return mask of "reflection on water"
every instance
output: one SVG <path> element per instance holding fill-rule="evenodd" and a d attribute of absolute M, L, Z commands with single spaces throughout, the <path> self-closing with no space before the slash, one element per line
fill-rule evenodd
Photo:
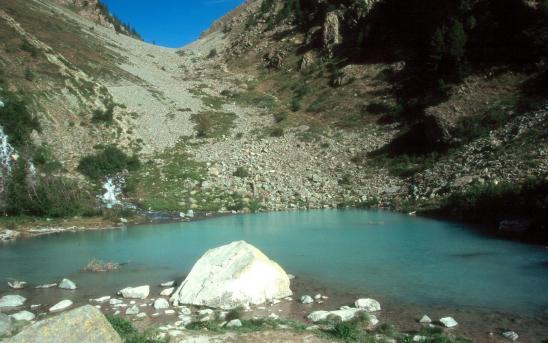
<path fill-rule="evenodd" d="M 80 292 L 112 294 L 113 290 L 130 285 L 157 284 L 163 281 L 182 278 L 206 250 L 236 240 L 245 240 L 256 246 L 282 265 L 290 273 L 305 278 L 319 280 L 327 286 L 368 295 L 378 295 L 402 301 L 429 305 L 466 306 L 482 306 L 496 309 L 526 312 L 541 311 L 548 307 L 548 268 L 528 268 L 524 266 L 546 264 L 548 251 L 544 249 L 482 236 L 460 224 L 378 211 L 338 210 L 301 212 L 273 213 L 223 217 L 188 223 L 138 226 L 123 230 L 69 233 L 20 241 L 0 248 L 0 281 L 11 277 L 37 284 L 54 282 L 63 277 L 70 277 L 80 285 Z M 80 271 L 91 258 L 119 262 L 131 262 L 116 273 L 84 273 Z M 6 282 L 0 283 L 0 293 L 7 293 Z"/>

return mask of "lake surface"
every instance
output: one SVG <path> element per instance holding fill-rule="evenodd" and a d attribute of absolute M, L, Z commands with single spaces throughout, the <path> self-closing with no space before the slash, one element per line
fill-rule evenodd
<path fill-rule="evenodd" d="M 92 231 L 76 233 L 66 233 L 19 241 L 0 246 L 0 295 L 8 293 L 5 280 L 10 277 L 25 280 L 34 285 L 55 282 L 66 276 L 78 283 L 81 294 L 98 295 L 113 294 L 115 290 L 128 286 L 147 284 L 155 285 L 164 281 L 183 277 L 206 250 L 237 240 L 245 240 L 254 245 L 280 264 L 287 272 L 305 280 L 313 280 L 325 286 L 366 296 L 381 296 L 395 301 L 423 305 L 464 307 L 468 306 L 528 314 L 538 313 L 548 308 L 548 249 L 483 236 L 463 224 L 428 219 L 381 211 L 341 210 L 269 213 L 220 217 L 201 221 L 170 224 L 136 226 L 121 230 Z M 130 263 L 115 273 L 85 273 L 80 271 L 91 258 Z"/>

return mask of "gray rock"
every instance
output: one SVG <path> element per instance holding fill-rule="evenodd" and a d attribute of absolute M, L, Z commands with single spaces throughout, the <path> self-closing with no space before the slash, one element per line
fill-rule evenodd
<path fill-rule="evenodd" d="M 300 302 L 303 304 L 310 304 L 314 302 L 313 298 L 312 297 L 308 295 L 305 295 L 300 298 Z"/>
<path fill-rule="evenodd" d="M 0 108 L 4 108 L 5 106 L 4 102 L 0 100 Z"/>
<path fill-rule="evenodd" d="M 330 313 L 329 311 L 317 311 L 313 312 L 307 316 L 307 319 L 313 322 L 315 322 L 322 321 L 327 319 Z"/>
<path fill-rule="evenodd" d="M 140 308 L 138 306 L 134 305 L 133 306 L 127 309 L 126 311 L 126 315 L 135 315 L 139 313 L 140 312 Z"/>
<path fill-rule="evenodd" d="M 150 288 L 147 284 L 143 286 L 135 287 L 127 287 L 119 291 L 119 295 L 120 293 L 124 298 L 139 299 L 146 299 L 148 296 L 150 292 Z"/>
<path fill-rule="evenodd" d="M 444 317 L 439 320 L 445 327 L 450 328 L 454 327 L 458 325 L 458 322 L 452 317 Z"/>
<path fill-rule="evenodd" d="M 14 314 L 10 315 L 11 318 L 16 321 L 30 321 L 34 320 L 36 316 L 31 312 L 27 311 L 21 311 Z"/>
<path fill-rule="evenodd" d="M 377 300 L 369 298 L 363 298 L 355 301 L 355 307 L 361 309 L 362 309 L 367 312 L 372 312 L 379 311 L 381 310 L 381 306 L 379 302 Z"/>
<path fill-rule="evenodd" d="M 52 306 L 49 310 L 50 312 L 54 312 L 61 311 L 68 308 L 73 305 L 73 302 L 70 300 L 63 300 Z"/>
<path fill-rule="evenodd" d="M 163 296 L 169 296 L 167 297 L 171 296 L 175 289 L 174 287 L 169 287 L 171 288 L 167 288 L 161 291 L 160 295 Z"/>
<path fill-rule="evenodd" d="M 169 304 L 167 300 L 163 298 L 159 298 L 154 301 L 154 307 L 156 310 L 165 309 L 169 308 Z"/>
<path fill-rule="evenodd" d="M 432 322 L 431 318 L 426 315 L 423 315 L 419 321 L 419 323 L 424 324 L 428 324 L 432 323 Z"/>
<path fill-rule="evenodd" d="M 10 281 L 8 282 L 8 286 L 13 289 L 22 289 L 26 286 L 27 282 L 23 281 L 13 280 L 15 281 Z"/>
<path fill-rule="evenodd" d="M 5 341 L 5 343 L 26 343 L 30 342 L 51 343 L 122 343 L 121 339 L 100 311 L 91 305 L 87 305 L 36 323 L 26 328 L 15 336 Z"/>
<path fill-rule="evenodd" d="M 334 11 L 327 13 L 323 26 L 323 33 L 322 37 L 323 43 L 323 47 L 330 52 L 333 48 L 341 43 L 340 26 L 338 14 Z"/>
<path fill-rule="evenodd" d="M 19 295 L 6 295 L 1 298 L 0 299 L 0 309 L 12 307 L 16 307 L 21 306 L 25 303 L 26 300 L 27 299 Z"/>
<path fill-rule="evenodd" d="M 517 333 L 514 331 L 507 331 L 502 333 L 502 336 L 512 341 L 516 341 L 519 337 Z"/>
<path fill-rule="evenodd" d="M 58 288 L 70 290 L 74 290 L 77 288 L 76 284 L 72 281 L 68 279 L 64 279 L 58 284 Z"/>
<path fill-rule="evenodd" d="M 168 281 L 160 284 L 162 285 L 160 286 L 165 287 L 173 287 L 175 283 L 175 281 Z"/>
<path fill-rule="evenodd" d="M 235 319 L 230 321 L 226 324 L 226 327 L 241 327 L 242 325 L 241 321 L 239 319 Z"/>

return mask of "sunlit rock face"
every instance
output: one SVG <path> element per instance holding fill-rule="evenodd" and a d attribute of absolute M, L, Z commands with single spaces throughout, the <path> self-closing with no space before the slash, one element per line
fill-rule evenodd
<path fill-rule="evenodd" d="M 269 300 L 281 298 L 292 295 L 289 278 L 286 273 L 278 264 L 271 260 L 255 247 L 243 241 L 238 241 L 208 251 L 198 260 L 187 277 L 172 296 L 170 300 L 176 304 L 188 304 L 227 309 L 254 304 L 262 304 Z"/>

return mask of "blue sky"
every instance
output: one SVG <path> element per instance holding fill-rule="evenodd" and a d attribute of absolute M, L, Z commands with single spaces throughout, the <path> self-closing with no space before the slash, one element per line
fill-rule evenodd
<path fill-rule="evenodd" d="M 103 0 L 113 14 L 135 27 L 145 41 L 168 47 L 180 47 L 197 39 L 202 31 L 206 30 L 214 21 L 241 4 L 245 0 Z"/>

